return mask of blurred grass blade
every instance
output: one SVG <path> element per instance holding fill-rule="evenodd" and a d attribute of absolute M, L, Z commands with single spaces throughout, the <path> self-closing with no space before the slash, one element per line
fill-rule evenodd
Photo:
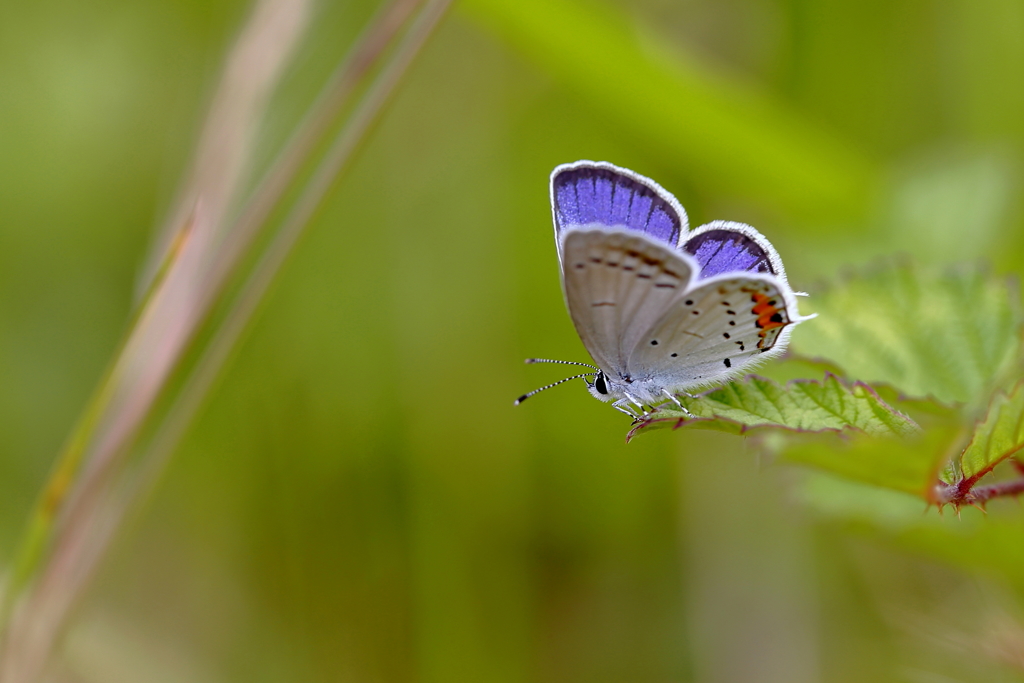
<path fill-rule="evenodd" d="M 859 383 L 847 388 L 835 376 L 827 375 L 823 381 L 795 380 L 782 386 L 771 380 L 753 375 L 693 398 L 680 395 L 679 400 L 695 418 L 688 418 L 673 403 L 664 404 L 649 418 L 633 429 L 629 436 L 659 428 L 678 428 L 691 427 L 742 434 L 758 429 L 771 428 L 802 432 L 838 432 L 852 430 L 876 436 L 909 437 L 921 431 L 911 418 L 888 405 L 869 386 Z"/>
<path fill-rule="evenodd" d="M 149 489 L 199 406 L 270 283 L 344 164 L 348 161 L 449 4 L 448 0 L 397 0 L 386 7 L 312 107 L 246 207 L 234 210 L 253 151 L 256 124 L 265 116 L 268 98 L 305 27 L 308 10 L 305 0 L 261 0 L 230 54 L 197 156 L 197 168 L 177 214 L 187 220 L 162 252 L 161 263 L 123 346 L 65 450 L 27 528 L 13 583 L 5 590 L 0 648 L 0 683 L 25 683 L 39 679 L 66 619 L 133 504 Z M 200 353 L 188 379 L 158 418 L 158 400 L 176 386 L 172 380 L 182 358 L 231 280 L 245 280 L 233 306 Z M 281 225 L 268 224 L 278 205 L 344 110 L 351 114 L 337 130 L 335 140 L 294 195 L 298 197 Z M 273 230 L 247 279 L 239 271 L 254 237 Z M 245 132 L 223 137 L 209 133 L 229 126 L 236 116 Z M 227 179 L 207 168 L 203 159 L 223 171 Z M 140 434 L 155 434 L 141 450 Z"/>
<path fill-rule="evenodd" d="M 104 497 L 123 466 L 131 445 L 217 294 L 202 281 L 211 263 L 218 263 L 217 248 L 224 240 L 221 221 L 237 193 L 243 173 L 236 167 L 233 173 L 222 167 L 224 175 L 210 174 L 211 185 L 201 188 L 177 213 L 183 219 L 174 232 L 181 238 L 172 240 L 127 336 L 77 430 L 56 464 L 53 476 L 28 523 L 25 538 L 16 557 L 14 579 L 5 592 L 0 657 L 0 681 L 17 683 L 38 680 L 69 610 L 96 561 L 96 546 L 90 543 L 91 532 L 115 522 L 103 507 Z M 253 133 L 245 123 L 261 117 L 270 91 L 275 86 L 306 25 L 309 10 L 305 0 L 261 0 L 254 7 L 229 56 L 209 118 L 225 116 L 228 109 L 245 132 L 220 139 L 205 138 L 203 144 L 216 147 L 219 155 L 233 159 L 232 168 L 252 156 Z M 199 157 L 216 158 L 218 154 L 199 152 Z"/>
<path fill-rule="evenodd" d="M 228 217 L 235 208 L 245 180 L 251 171 L 256 137 L 263 122 L 263 114 L 301 37 L 305 32 L 311 9 L 311 0 L 260 0 L 254 6 L 247 30 L 242 32 L 225 60 L 219 86 L 213 95 L 190 169 L 175 205 L 157 239 L 157 245 L 144 271 L 143 289 L 149 286 L 157 266 L 165 262 L 168 249 L 172 248 L 179 230 L 200 208 L 211 235 L 211 248 L 204 253 L 213 262 L 218 261 L 217 245 L 235 229 Z"/>
<path fill-rule="evenodd" d="M 461 7 L 535 62 L 540 67 L 592 104 L 593 111 L 580 110 L 579 117 L 605 115 L 627 135 L 644 143 L 649 153 L 662 158 L 667 166 L 684 166 L 693 182 L 746 198 L 757 198 L 767 204 L 802 214 L 828 214 L 833 221 L 837 213 L 857 211 L 876 176 L 874 166 L 857 152 L 761 92 L 717 74 L 648 33 L 641 33 L 631 16 L 600 0 L 466 0 Z"/>
<path fill-rule="evenodd" d="M 42 556 L 56 517 L 75 478 L 90 441 L 111 401 L 119 367 L 116 360 L 102 378 L 95 393 L 88 402 L 86 408 L 74 429 L 41 494 L 40 499 L 27 524 L 19 552 L 14 561 L 4 593 L 0 598 L 0 625 L 6 624 L 13 602 L 8 598 L 23 587 Z M 178 257 L 191 232 L 194 217 L 189 217 L 186 223 L 180 228 L 142 301 L 131 328 L 136 324 L 163 283 L 167 273 Z M 123 346 L 115 356 L 115 360 L 123 351 Z"/>
<path fill-rule="evenodd" d="M 791 349 L 798 354 L 825 359 L 843 369 L 848 377 L 868 382 L 885 382 L 909 397 L 932 397 L 946 403 L 959 402 L 984 405 L 991 390 L 1003 382 L 1020 355 L 1021 310 L 1016 296 L 1006 280 L 993 277 L 983 269 L 966 267 L 941 271 L 901 264 L 884 266 L 854 275 L 839 285 L 808 298 L 808 305 L 819 315 L 812 325 L 804 325 L 794 337 Z"/>
<path fill-rule="evenodd" d="M 431 0 L 415 17 L 404 39 L 390 62 L 374 81 L 323 159 L 291 211 L 230 307 L 229 313 L 214 335 L 143 456 L 143 468 L 130 486 L 129 499 L 145 492 L 161 472 L 165 463 L 199 409 L 211 386 L 224 365 L 277 274 L 331 185 L 350 160 L 413 60 L 448 9 L 451 0 Z"/>
<path fill-rule="evenodd" d="M 233 239 L 223 244 L 223 253 L 218 260 L 222 265 L 218 270 L 214 264 L 209 278 L 214 281 L 235 263 L 240 253 L 267 220 L 305 164 L 329 135 L 339 116 L 350 104 L 356 90 L 379 65 L 381 56 L 388 51 L 424 0 L 394 0 L 384 6 L 353 48 L 335 70 L 315 102 L 311 106 L 273 162 L 250 193 L 247 201 L 238 211 L 238 218 L 229 223 Z M 206 193 L 203 189 L 202 178 L 211 172 L 202 161 L 210 152 L 201 150 L 187 181 L 180 204 L 183 208 L 204 200 Z M 155 263 L 161 260 L 164 249 L 175 229 L 176 222 L 172 213 L 172 220 L 164 227 L 150 260 Z M 222 116 L 212 111 L 206 129 L 215 128 Z"/>
<path fill-rule="evenodd" d="M 976 426 L 968 447 L 942 472 L 941 479 L 948 485 L 957 487 L 962 495 L 999 464 L 1024 448 L 1024 380 L 1008 394 L 1001 392 L 996 395 L 983 422 Z"/>

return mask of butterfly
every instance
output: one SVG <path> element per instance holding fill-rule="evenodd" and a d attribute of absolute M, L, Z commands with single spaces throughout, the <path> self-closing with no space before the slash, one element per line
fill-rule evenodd
<path fill-rule="evenodd" d="M 748 224 L 717 220 L 690 231 L 685 211 L 676 198 L 651 179 L 607 162 L 580 161 L 555 167 L 550 179 L 550 195 L 564 298 L 574 326 L 595 364 L 528 358 L 527 363 L 547 362 L 581 365 L 594 369 L 527 393 L 515 401 L 516 405 L 538 392 L 583 377 L 592 395 L 637 420 L 647 414 L 649 406 L 670 400 L 688 414 L 677 396 L 723 383 L 751 370 L 755 365 L 784 351 L 794 326 L 815 316 L 802 317 L 779 255 L 767 239 Z"/>

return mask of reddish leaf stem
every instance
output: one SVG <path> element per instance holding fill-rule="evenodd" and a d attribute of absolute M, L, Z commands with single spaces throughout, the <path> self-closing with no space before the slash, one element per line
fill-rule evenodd
<path fill-rule="evenodd" d="M 935 502 L 940 508 L 944 505 L 948 504 L 958 508 L 964 505 L 984 506 L 992 498 L 1018 496 L 1024 493 L 1024 477 L 983 486 L 973 486 L 973 481 L 966 479 L 952 485 L 938 484 L 935 489 Z M 1015 468 L 1020 474 L 1024 474 L 1024 465 L 1014 460 Z"/>

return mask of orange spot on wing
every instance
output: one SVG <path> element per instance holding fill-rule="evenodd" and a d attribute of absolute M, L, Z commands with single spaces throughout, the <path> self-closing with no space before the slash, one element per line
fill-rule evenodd
<path fill-rule="evenodd" d="M 779 308 L 773 306 L 769 297 L 759 292 L 751 292 L 752 299 L 755 303 L 751 312 L 758 316 L 756 324 L 762 331 L 765 331 L 786 325 L 787 323 L 774 320 L 772 318 L 781 312 Z"/>

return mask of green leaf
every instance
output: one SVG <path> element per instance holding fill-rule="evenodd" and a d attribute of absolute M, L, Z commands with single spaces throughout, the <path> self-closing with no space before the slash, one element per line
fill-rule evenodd
<path fill-rule="evenodd" d="M 967 448 L 942 472 L 941 479 L 949 485 L 956 485 L 965 491 L 1000 463 L 1024 448 L 1024 381 L 1018 383 L 1009 395 L 1001 392 L 995 396 L 984 421 L 977 426 Z"/>
<path fill-rule="evenodd" d="M 642 30 L 633 17 L 607 2 L 594 0 L 465 0 L 459 8 L 500 36 L 591 106 L 581 116 L 601 115 L 611 120 L 619 131 L 644 145 L 648 153 L 672 167 L 686 167 L 690 178 L 718 192 L 723 188 L 748 200 L 755 198 L 788 211 L 826 213 L 834 219 L 837 211 L 858 212 L 877 172 L 863 155 L 758 90 L 713 71 L 682 52 L 679 44 L 670 44 Z"/>
<path fill-rule="evenodd" d="M 952 419 L 938 420 L 923 431 L 908 438 L 874 437 L 867 434 L 848 433 L 844 439 L 811 436 L 788 440 L 779 456 L 780 462 L 812 467 L 840 476 L 845 479 L 913 494 L 925 501 L 932 501 L 938 471 L 948 457 L 949 444 L 955 442 L 959 435 L 959 422 L 951 415 Z"/>
<path fill-rule="evenodd" d="M 912 253 L 917 262 L 938 264 L 984 258 L 997 253 L 1004 230 L 1012 224 L 1017 192 L 1015 164 L 1006 153 L 989 149 L 966 149 L 955 146 L 933 148 L 903 163 L 892 179 L 885 183 L 880 216 L 888 247 L 894 253 Z M 970 239 L 964 239 L 964 226 L 970 226 Z"/>
<path fill-rule="evenodd" d="M 1018 507 L 1007 500 L 999 514 L 987 515 L 967 507 L 958 515 L 941 515 L 935 512 L 926 512 L 922 502 L 900 494 L 827 474 L 807 472 L 794 489 L 794 496 L 824 520 L 829 520 L 845 532 L 861 534 L 875 541 L 887 540 L 904 552 L 909 550 L 969 570 L 981 569 L 990 575 L 997 575 L 1010 585 L 1021 585 L 1021 568 L 1024 564 L 1024 544 L 1020 543 L 1022 517 Z"/>
<path fill-rule="evenodd" d="M 843 369 L 848 377 L 871 383 L 886 382 L 907 396 L 931 397 L 945 403 L 982 401 L 1014 364 L 1019 355 L 1020 305 L 1007 283 L 978 268 L 935 270 L 904 264 L 890 264 L 847 279 L 840 285 L 811 297 L 809 303 L 820 317 L 795 331 L 792 350 L 798 354 L 825 359 Z"/>
<path fill-rule="evenodd" d="M 807 469 L 800 478 L 794 480 L 793 494 L 795 499 L 812 509 L 823 518 L 870 525 L 889 532 L 899 532 L 925 525 L 940 524 L 944 519 L 939 515 L 923 515 L 922 511 L 926 509 L 919 494 L 911 497 L 890 487 L 881 487 L 825 471 Z"/>
<path fill-rule="evenodd" d="M 811 432 L 857 430 L 868 434 L 905 437 L 918 433 L 919 427 L 912 419 L 888 405 L 869 387 L 860 383 L 847 387 L 833 375 L 826 375 L 824 381 L 794 380 L 783 386 L 769 379 L 752 375 L 696 397 L 680 397 L 680 401 L 694 418 L 689 418 L 673 404 L 662 404 L 652 417 L 637 425 L 630 433 L 629 439 L 638 433 L 660 428 L 696 427 L 740 434 L 759 428 L 779 428 L 792 431 Z"/>

